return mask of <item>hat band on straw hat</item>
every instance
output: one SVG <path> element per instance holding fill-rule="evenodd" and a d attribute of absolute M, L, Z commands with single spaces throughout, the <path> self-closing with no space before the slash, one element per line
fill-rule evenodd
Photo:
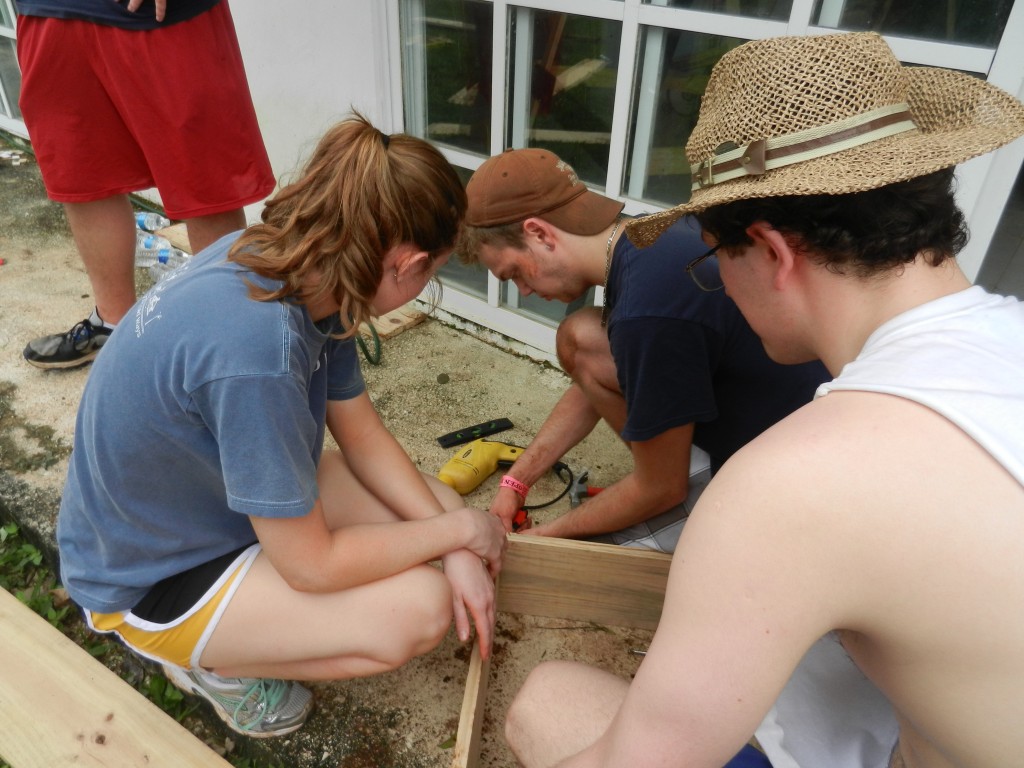
<path fill-rule="evenodd" d="M 826 125 L 779 137 L 757 140 L 739 149 L 731 142 L 721 146 L 712 157 L 691 166 L 693 191 L 744 176 L 759 176 L 770 170 L 833 154 L 897 134 L 917 129 L 907 103 L 901 103 L 874 109 L 869 112 Z"/>

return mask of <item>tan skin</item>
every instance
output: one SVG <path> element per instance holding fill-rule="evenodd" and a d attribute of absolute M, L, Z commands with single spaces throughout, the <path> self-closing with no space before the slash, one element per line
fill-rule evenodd
<path fill-rule="evenodd" d="M 602 419 L 618 434 L 623 429 L 627 415 L 625 400 L 618 383 L 606 330 L 601 325 L 600 310 L 582 309 L 562 321 L 557 332 L 557 349 L 560 363 L 573 382 L 508 473 L 530 487 L 557 461 L 589 434 Z M 690 424 L 668 430 L 649 440 L 629 443 L 634 463 L 633 471 L 584 504 L 551 521 L 520 532 L 528 535 L 579 538 L 615 531 L 643 521 L 666 510 L 685 499 L 688 491 L 688 474 L 678 472 L 680 466 L 688 466 L 694 426 Z M 524 296 L 535 293 L 546 298 L 573 301 L 593 286 L 604 285 L 607 241 L 613 227 L 591 237 L 572 235 L 535 216 L 524 221 L 525 248 L 482 246 L 476 256 L 498 279 L 513 281 Z M 497 491 L 490 509 L 511 531 L 512 521 L 524 500 L 514 491 L 506 488 Z M 614 237 L 621 238 L 621 226 Z"/>
<path fill-rule="evenodd" d="M 892 702 L 900 724 L 900 752 L 908 768 L 997 768 L 1018 763 L 1024 744 L 1021 728 L 1024 624 L 1019 607 L 1024 596 L 1019 544 L 1024 534 L 1024 489 L 965 433 L 931 410 L 900 397 L 860 392 L 835 392 L 804 407 L 737 452 L 706 489 L 681 538 L 673 560 L 663 617 L 647 655 L 631 684 L 587 667 L 563 663 L 535 670 L 510 710 L 506 735 L 524 766 L 721 766 L 749 739 L 806 649 L 825 632 L 837 629 L 851 657 Z M 754 242 L 740 257 L 719 259 L 725 285 L 775 359 L 792 362 L 816 354 L 836 373 L 878 324 L 919 303 L 964 289 L 969 284 L 952 259 L 936 269 L 920 260 L 880 283 L 837 275 L 819 267 L 767 225 L 755 224 L 748 231 Z"/>
<path fill-rule="evenodd" d="M 346 678 L 381 673 L 433 648 L 443 638 L 454 615 L 458 637 L 468 641 L 473 620 L 483 657 L 489 656 L 495 618 L 494 583 L 507 543 L 502 525 L 488 513 L 465 507 L 460 496 L 442 483 L 421 474 L 379 418 L 366 392 L 349 400 L 328 402 L 327 426 L 341 451 L 325 451 L 318 473 L 319 499 L 305 517 L 282 519 L 249 517 L 263 549 L 227 608 L 201 658 L 202 665 L 226 677 L 276 677 L 305 680 Z M 408 244 L 391 249 L 384 260 L 384 277 L 373 302 L 376 313 L 386 313 L 417 295 L 446 257 L 430 262 L 427 254 Z M 309 306 L 312 319 L 326 318 L 339 308 L 327 297 Z M 438 559 L 443 562 L 444 571 L 423 564 Z"/>

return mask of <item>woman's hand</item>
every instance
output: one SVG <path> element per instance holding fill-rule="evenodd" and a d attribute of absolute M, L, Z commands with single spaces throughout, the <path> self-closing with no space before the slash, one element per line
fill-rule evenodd
<path fill-rule="evenodd" d="M 481 657 L 486 660 L 490 655 L 496 618 L 495 584 L 480 557 L 465 548 L 447 554 L 442 559 L 443 568 L 452 588 L 454 617 L 457 636 L 462 643 L 470 639 L 470 615 L 476 628 Z"/>

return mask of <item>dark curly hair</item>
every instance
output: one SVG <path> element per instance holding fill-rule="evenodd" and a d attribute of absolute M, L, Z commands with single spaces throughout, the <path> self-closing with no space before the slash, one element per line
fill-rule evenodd
<path fill-rule="evenodd" d="M 923 176 L 863 192 L 840 195 L 819 195 L 755 198 L 719 205 L 695 215 L 704 231 L 720 243 L 727 254 L 733 248 L 752 244 L 745 230 L 755 221 L 764 221 L 783 234 L 791 244 L 812 253 L 812 258 L 834 272 L 864 277 L 882 273 L 912 262 L 922 253 L 934 267 L 954 256 L 967 244 L 968 234 L 965 220 L 954 199 L 954 168 L 949 168 Z"/>

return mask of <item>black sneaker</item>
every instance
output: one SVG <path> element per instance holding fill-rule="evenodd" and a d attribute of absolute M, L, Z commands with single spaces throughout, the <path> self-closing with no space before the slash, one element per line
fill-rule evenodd
<path fill-rule="evenodd" d="M 95 325 L 86 318 L 64 333 L 44 336 L 31 341 L 22 352 L 27 362 L 36 367 L 46 369 L 59 369 L 77 367 L 93 360 L 113 330 L 102 325 Z"/>

